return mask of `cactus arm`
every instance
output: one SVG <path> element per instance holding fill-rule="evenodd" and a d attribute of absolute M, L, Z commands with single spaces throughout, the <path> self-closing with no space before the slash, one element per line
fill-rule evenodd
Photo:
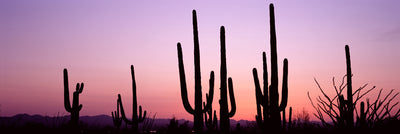
<path fill-rule="evenodd" d="M 262 103 L 261 102 L 263 99 L 261 90 L 258 77 L 257 70 L 256 68 L 253 68 L 253 75 L 255 87 L 256 101 L 257 105 L 265 105 Z"/>
<path fill-rule="evenodd" d="M 83 83 L 79 84 L 80 83 L 77 83 L 76 88 L 76 90 L 73 94 L 73 101 L 72 110 L 75 110 L 80 111 L 82 108 L 82 104 L 79 104 L 79 94 L 82 93 L 83 87 Z"/>
<path fill-rule="evenodd" d="M 179 71 L 180 78 L 181 92 L 182 101 L 185 109 L 188 113 L 193 114 L 194 114 L 194 110 L 190 105 L 190 104 L 188 100 L 187 90 L 185 74 L 183 60 L 181 44 L 179 42 L 177 45 L 178 53 Z"/>
<path fill-rule="evenodd" d="M 121 112 L 122 119 L 128 124 L 132 124 L 133 122 L 127 119 L 125 113 L 123 106 L 122 99 L 121 100 L 121 96 L 122 95 L 118 94 L 118 100 L 117 100 L 119 103 L 120 108 Z"/>
<path fill-rule="evenodd" d="M 81 85 L 77 84 L 76 91 L 76 92 L 80 94 L 81 93 L 82 93 L 84 85 L 84 83 L 79 84 Z"/>
<path fill-rule="evenodd" d="M 207 117 L 208 111 L 205 111 L 204 114 L 204 119 L 206 127 L 209 127 L 208 121 Z M 204 101 L 203 103 L 204 109 L 206 109 L 206 105 Z M 208 97 L 207 93 L 206 96 Z"/>
<path fill-rule="evenodd" d="M 66 111 L 71 112 L 72 112 L 72 108 L 70 104 L 69 91 L 68 73 L 66 67 L 63 71 L 64 87 L 64 106 L 66 110 Z"/>
<path fill-rule="evenodd" d="M 116 118 L 115 117 L 117 116 L 114 116 L 114 112 L 115 114 L 116 115 L 116 111 L 113 111 L 113 112 L 111 112 L 114 125 L 116 121 Z"/>
<path fill-rule="evenodd" d="M 258 76 L 256 68 L 253 68 L 253 76 L 255 85 L 255 89 L 256 101 L 257 113 L 255 117 L 258 125 L 261 125 L 262 123 L 261 106 L 262 105 L 264 104 L 262 103 L 261 103 L 263 99 L 260 87 Z"/>
<path fill-rule="evenodd" d="M 230 77 L 228 80 L 229 94 L 231 105 L 231 110 L 228 115 L 229 117 L 233 117 L 236 111 L 236 105 L 234 96 L 233 85 L 232 80 Z"/>
<path fill-rule="evenodd" d="M 213 97 L 214 91 L 214 73 L 212 70 L 210 74 L 209 85 L 209 96 L 207 93 L 206 100 L 207 102 L 205 106 L 204 107 L 203 112 L 206 112 L 208 109 L 213 109 L 211 108 L 212 106 Z"/>
<path fill-rule="evenodd" d="M 288 61 L 285 57 L 284 61 L 283 70 L 284 70 L 283 75 L 282 90 L 282 94 L 280 107 L 280 111 L 282 111 L 286 108 L 288 100 Z"/>
<path fill-rule="evenodd" d="M 263 88 L 264 92 L 263 99 L 261 100 L 265 100 L 260 104 L 263 104 L 265 106 L 265 110 L 268 111 L 267 108 L 268 110 L 268 106 L 267 106 L 269 103 L 268 88 L 268 73 L 266 59 L 266 54 L 267 53 L 263 52 L 263 85 L 264 83 Z M 260 88 L 260 93 L 261 93 L 261 89 Z M 261 95 L 263 94 L 259 94 Z"/>
<path fill-rule="evenodd" d="M 147 112 L 145 111 L 147 110 L 144 110 L 143 115 L 142 117 L 142 108 L 143 107 L 139 106 L 139 111 L 138 122 L 143 122 L 145 120 Z"/>

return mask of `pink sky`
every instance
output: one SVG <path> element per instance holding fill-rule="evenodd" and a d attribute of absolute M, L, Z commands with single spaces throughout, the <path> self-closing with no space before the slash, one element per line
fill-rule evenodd
<path fill-rule="evenodd" d="M 251 68 L 257 67 L 260 73 L 262 64 L 262 52 L 266 51 L 269 58 L 269 32 L 268 3 L 273 2 L 275 6 L 278 48 L 279 74 L 281 75 L 283 58 L 289 58 L 289 95 L 288 106 L 292 106 L 296 112 L 305 108 L 310 114 L 314 112 L 307 98 L 308 90 L 314 98 L 320 93 L 313 79 L 318 79 L 321 85 L 329 91 L 333 91 L 331 80 L 333 76 L 340 78 L 345 74 L 345 58 L 344 45 L 349 44 L 351 53 L 354 87 L 356 88 L 366 83 L 388 90 L 393 89 L 400 90 L 400 60 L 400 30 L 399 1 L 366 1 L 362 0 L 355 1 L 339 0 L 322 2 L 317 0 L 300 2 L 296 1 L 272 1 L 259 0 L 250 2 L 241 0 L 215 2 L 211 0 L 203 2 L 193 1 L 126 1 L 120 2 L 98 1 L 55 1 L 51 0 L 25 1 L 2 0 L 0 6 L 0 116 L 10 116 L 21 113 L 49 115 L 66 114 L 63 104 L 63 91 L 62 74 L 63 68 L 68 68 L 71 90 L 78 81 L 86 83 L 79 102 L 84 105 L 80 115 L 110 114 L 116 107 L 117 94 L 121 93 L 127 113 L 131 114 L 131 81 L 129 68 L 132 63 L 135 67 L 137 86 L 138 104 L 152 114 L 157 113 L 157 118 L 168 118 L 175 117 L 193 120 L 192 116 L 184 110 L 180 95 L 176 42 L 182 43 L 188 88 L 189 100 L 193 106 L 194 95 L 193 81 L 193 42 L 191 13 L 193 9 L 197 10 L 199 30 L 203 92 L 204 96 L 207 91 L 209 74 L 212 69 L 216 72 L 215 95 L 213 105 L 215 110 L 219 110 L 219 68 L 220 64 L 219 27 L 223 25 L 226 30 L 228 76 L 233 78 L 237 109 L 234 119 L 242 119 L 253 120 L 256 113 L 255 94 Z"/>

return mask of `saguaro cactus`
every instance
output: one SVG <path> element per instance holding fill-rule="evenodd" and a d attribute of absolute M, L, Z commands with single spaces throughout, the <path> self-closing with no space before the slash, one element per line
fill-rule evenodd
<path fill-rule="evenodd" d="M 122 118 L 126 124 L 132 125 L 132 129 L 134 132 L 138 132 L 138 123 L 139 123 L 143 122 L 146 117 L 146 111 L 144 111 L 143 117 L 142 114 L 142 108 L 143 107 L 139 106 L 139 114 L 138 116 L 137 109 L 137 103 L 136 88 L 136 84 L 135 80 L 134 69 L 133 65 L 131 65 L 131 69 L 132 83 L 133 101 L 132 105 L 132 120 L 128 120 L 126 117 L 124 110 L 122 101 L 121 96 L 122 95 L 118 94 L 118 100 L 117 100 L 121 109 L 121 112 Z"/>
<path fill-rule="evenodd" d="M 346 68 L 347 74 L 346 72 L 347 82 L 347 100 L 344 99 L 343 95 L 340 94 L 338 98 L 340 116 L 341 117 L 337 119 L 338 121 L 338 127 L 343 127 L 350 128 L 354 127 L 354 108 L 355 104 L 353 101 L 352 82 L 352 78 L 351 66 L 350 55 L 349 46 L 347 45 L 345 46 L 346 60 Z"/>
<path fill-rule="evenodd" d="M 284 110 L 287 106 L 288 94 L 288 62 L 286 58 L 284 60 L 283 66 L 283 70 L 282 93 L 281 102 L 279 105 L 278 80 L 278 71 L 276 41 L 275 23 L 274 14 L 274 8 L 273 4 L 269 4 L 270 18 L 270 33 L 271 63 L 271 84 L 268 88 L 268 76 L 266 60 L 265 52 L 263 52 L 263 84 L 264 96 L 261 90 L 258 78 L 257 69 L 253 67 L 253 74 L 255 85 L 256 94 L 257 112 L 256 118 L 257 122 L 263 128 L 270 128 L 275 129 L 282 128 L 281 123 L 281 117 L 280 112 Z M 263 116 L 261 113 L 261 105 L 263 108 Z M 265 119 L 262 121 L 262 115 Z"/>
<path fill-rule="evenodd" d="M 119 129 L 122 124 L 122 117 L 120 117 L 119 105 L 120 101 L 117 100 L 117 111 L 115 111 L 111 112 L 114 126 L 115 126 Z"/>
<path fill-rule="evenodd" d="M 205 125 L 206 126 L 208 130 L 213 131 L 213 130 L 217 130 L 217 120 L 218 122 L 215 109 L 213 113 L 213 111 L 211 107 L 210 109 L 209 109 L 204 113 L 204 117 Z M 203 101 L 203 106 L 206 107 L 205 101 L 204 103 Z M 208 96 L 207 94 L 206 96 Z M 214 115 L 212 114 L 214 113 Z M 208 118 L 207 116 L 208 114 Z"/>
<path fill-rule="evenodd" d="M 225 28 L 222 26 L 220 30 L 221 50 L 221 60 L 220 79 L 220 103 L 220 127 L 222 132 L 225 133 L 229 132 L 230 125 L 229 118 L 234 116 L 234 115 L 236 111 L 236 106 L 233 89 L 232 79 L 230 77 L 228 80 L 229 92 L 229 96 L 231 104 L 231 111 L 228 110 L 227 91 L 227 70 L 226 59 L 225 40 Z"/>
<path fill-rule="evenodd" d="M 64 106 L 67 112 L 71 113 L 71 118 L 70 123 L 73 127 L 77 127 L 79 122 L 79 113 L 82 108 L 82 104 L 79 104 L 79 94 L 81 94 L 83 90 L 84 84 L 84 83 L 79 84 L 78 82 L 76 86 L 76 91 L 73 92 L 73 95 L 72 106 L 70 105 L 69 90 L 68 73 L 66 67 L 63 72 L 64 80 Z"/>
<path fill-rule="evenodd" d="M 192 21 L 193 19 L 193 23 L 194 45 L 194 59 L 195 81 L 195 98 L 194 109 L 193 109 L 188 100 L 187 91 L 186 81 L 184 67 L 182 50 L 181 45 L 180 43 L 177 44 L 178 54 L 178 60 L 180 81 L 181 91 L 181 95 L 183 104 L 186 111 L 194 116 L 194 131 L 199 132 L 203 131 L 203 113 L 209 109 L 211 108 L 213 99 L 214 85 L 214 73 L 212 70 L 210 74 L 209 87 L 209 98 L 204 109 L 202 107 L 202 96 L 201 81 L 200 62 L 200 58 L 199 41 L 198 36 L 197 19 L 196 12 L 194 9 L 192 13 L 193 16 Z"/>
<path fill-rule="evenodd" d="M 347 121 L 347 125 L 349 125 L 349 127 L 353 127 L 354 123 L 354 109 L 353 100 L 352 83 L 352 76 L 351 65 L 350 54 L 349 47 L 347 44 L 345 47 L 346 59 L 347 81 L 347 98 L 348 118 L 346 119 Z"/>

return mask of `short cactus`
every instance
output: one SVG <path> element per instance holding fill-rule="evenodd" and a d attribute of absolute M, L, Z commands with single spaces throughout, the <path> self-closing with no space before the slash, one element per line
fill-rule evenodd
<path fill-rule="evenodd" d="M 73 95 L 72 106 L 70 105 L 69 90 L 68 74 L 67 69 L 64 69 L 63 73 L 64 79 L 64 106 L 67 112 L 71 113 L 71 117 L 70 124 L 71 125 L 76 128 L 78 126 L 79 120 L 79 113 L 82 108 L 82 104 L 79 104 L 79 94 L 81 94 L 83 90 L 84 84 L 84 83 L 79 84 L 78 82 L 76 86 L 76 91 L 73 92 Z"/>
<path fill-rule="evenodd" d="M 122 124 L 122 117 L 120 117 L 120 113 L 119 106 L 120 108 L 119 103 L 119 102 L 117 99 L 117 111 L 115 111 L 111 112 L 112 117 L 114 126 L 115 126 L 119 129 Z"/>

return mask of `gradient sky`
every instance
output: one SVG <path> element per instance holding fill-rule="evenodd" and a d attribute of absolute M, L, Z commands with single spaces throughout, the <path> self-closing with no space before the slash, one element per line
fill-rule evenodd
<path fill-rule="evenodd" d="M 57 114 L 67 115 L 63 105 L 63 81 L 62 70 L 68 67 L 70 87 L 73 91 L 76 82 L 84 82 L 85 86 L 79 102 L 84 105 L 80 115 L 91 115 L 108 114 L 116 108 L 117 93 L 122 95 L 127 114 L 131 114 L 132 93 L 130 72 L 129 68 L 132 63 L 135 67 L 137 86 L 138 104 L 152 114 L 157 113 L 157 118 L 169 118 L 174 117 L 192 120 L 192 116 L 184 110 L 180 95 L 176 42 L 182 43 L 188 88 L 189 100 L 193 106 L 194 99 L 193 58 L 193 42 L 191 13 L 193 9 L 197 10 L 201 57 L 201 66 L 204 97 L 207 91 L 210 70 L 216 71 L 215 96 L 213 106 L 219 112 L 219 69 L 220 63 L 219 28 L 223 25 L 226 30 L 228 76 L 233 78 L 235 95 L 237 104 L 237 111 L 233 119 L 242 119 L 253 120 L 256 110 L 252 68 L 257 67 L 260 73 L 262 64 L 262 52 L 266 50 L 269 64 L 269 29 L 268 4 L 272 2 L 275 6 L 278 49 L 279 75 L 281 75 L 283 58 L 289 58 L 289 95 L 288 106 L 292 106 L 296 112 L 306 109 L 310 114 L 314 112 L 307 97 L 308 90 L 314 98 L 320 93 L 314 81 L 315 77 L 327 91 L 332 91 L 332 77 L 341 78 L 345 73 L 345 58 L 344 45 L 350 45 L 354 85 L 355 89 L 366 83 L 388 90 L 393 89 L 400 90 L 400 43 L 400 5 L 399 1 L 358 0 L 354 1 L 340 0 L 321 1 L 317 0 L 299 2 L 295 0 L 283 1 L 267 1 L 263 0 L 245 1 L 241 0 L 217 1 L 210 0 L 202 2 L 190 0 L 146 1 L 69 1 L 47 0 L 27 1 L 1 0 L 0 6 L 0 116 L 10 116 L 21 113 L 48 115 L 53 116 Z"/>

